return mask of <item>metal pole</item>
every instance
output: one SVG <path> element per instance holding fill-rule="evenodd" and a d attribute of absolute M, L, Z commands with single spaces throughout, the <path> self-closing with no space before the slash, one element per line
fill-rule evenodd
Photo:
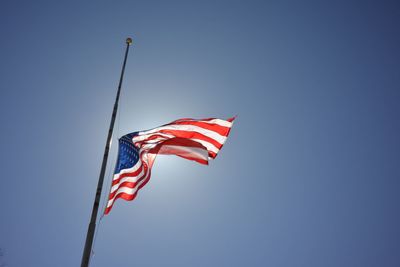
<path fill-rule="evenodd" d="M 129 48 L 132 43 L 132 39 L 127 37 L 126 42 L 126 48 L 125 55 L 120 78 L 112 115 L 109 129 L 102 162 L 101 169 L 94 202 L 92 211 L 91 218 L 88 228 L 84 250 L 82 258 L 81 267 L 88 267 L 90 259 L 92 247 L 96 224 L 97 215 L 100 202 L 100 198 L 104 179 L 107 162 L 112 134 L 113 130 L 118 107 L 119 98 L 124 74 Z"/>

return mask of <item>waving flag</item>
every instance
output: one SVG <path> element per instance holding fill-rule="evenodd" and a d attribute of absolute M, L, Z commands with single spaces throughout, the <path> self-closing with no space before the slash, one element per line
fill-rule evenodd
<path fill-rule="evenodd" d="M 109 213 L 116 199 L 121 198 L 127 200 L 133 200 L 136 196 L 138 191 L 149 181 L 151 173 L 151 169 L 155 159 L 158 154 L 171 155 L 175 155 L 207 165 L 209 159 L 214 159 L 225 142 L 232 126 L 234 118 L 224 120 L 212 118 L 198 120 L 192 119 L 181 119 L 153 129 L 145 131 L 131 133 L 124 136 L 119 139 L 119 149 L 118 156 L 108 201 L 105 210 L 105 214 Z"/>

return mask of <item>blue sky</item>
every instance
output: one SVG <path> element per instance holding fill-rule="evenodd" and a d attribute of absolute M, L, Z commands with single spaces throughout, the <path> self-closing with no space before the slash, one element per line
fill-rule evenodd
<path fill-rule="evenodd" d="M 95 192 L 105 142 L 124 51 L 126 37 L 131 36 L 134 41 L 128 60 L 113 144 L 121 135 L 138 130 L 149 129 L 182 117 L 238 117 L 227 143 L 217 158 L 207 167 L 175 157 L 159 157 L 154 165 L 151 179 L 134 202 L 118 201 L 110 214 L 100 221 L 91 266 L 353 266 L 400 266 L 400 229 L 399 105 L 400 65 L 400 5 L 395 1 L 86 1 L 3 1 L 0 5 L 0 51 L 1 185 L 0 248 L 3 253 L 0 262 L 10 266 L 79 266 Z M 115 144 L 111 152 L 105 185 L 107 189 L 116 154 Z"/>

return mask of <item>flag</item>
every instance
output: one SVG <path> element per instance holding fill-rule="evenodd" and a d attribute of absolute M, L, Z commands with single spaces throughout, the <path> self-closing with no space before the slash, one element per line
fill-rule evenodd
<path fill-rule="evenodd" d="M 151 169 L 157 154 L 174 155 L 203 164 L 207 165 L 209 160 L 215 158 L 225 142 L 229 133 L 235 118 L 224 120 L 215 118 L 201 119 L 199 120 L 186 118 L 177 120 L 159 127 L 150 130 L 131 133 L 123 136 L 119 140 L 119 146 L 118 157 L 113 177 L 109 196 L 105 210 L 105 215 L 110 212 L 116 199 L 121 198 L 125 200 L 133 200 L 136 196 L 139 190 L 149 181 L 151 173 Z"/>

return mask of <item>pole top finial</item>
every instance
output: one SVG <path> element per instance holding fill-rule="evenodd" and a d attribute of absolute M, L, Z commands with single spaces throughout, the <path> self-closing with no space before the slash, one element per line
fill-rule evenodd
<path fill-rule="evenodd" d="M 133 42 L 132 38 L 128 37 L 126 40 L 126 43 L 129 45 L 131 45 Z"/>

